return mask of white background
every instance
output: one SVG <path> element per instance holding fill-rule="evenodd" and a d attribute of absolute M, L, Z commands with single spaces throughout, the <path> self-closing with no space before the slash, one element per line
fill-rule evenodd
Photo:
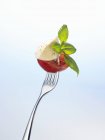
<path fill-rule="evenodd" d="M 52 1 L 48 0 L 10 0 L 0 1 L 0 140 L 21 140 L 31 111 L 40 91 L 41 85 L 44 79 L 46 73 L 38 66 L 34 53 L 36 48 L 47 41 L 56 37 L 59 29 L 63 24 L 67 24 L 70 31 L 69 42 L 73 44 L 77 49 L 77 53 L 73 56 L 78 64 L 80 69 L 80 74 L 77 78 L 75 73 L 68 69 L 67 71 L 61 72 L 59 82 L 55 90 L 44 98 L 38 109 L 33 128 L 31 139 L 44 140 L 66 140 L 64 139 L 73 140 L 105 140 L 105 38 L 105 4 L 104 0 L 55 0 Z"/>

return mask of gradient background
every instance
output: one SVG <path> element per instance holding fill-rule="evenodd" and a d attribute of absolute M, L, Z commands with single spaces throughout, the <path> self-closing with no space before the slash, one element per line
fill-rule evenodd
<path fill-rule="evenodd" d="M 73 44 L 77 49 L 77 53 L 73 55 L 80 69 L 80 74 L 77 79 L 75 72 L 68 70 L 60 73 L 59 83 L 54 91 L 46 96 L 42 101 L 38 109 L 34 123 L 31 140 L 66 140 L 64 139 L 72 140 L 105 140 L 105 4 L 104 0 L 51 0 L 53 1 L 47 0 L 1 0 L 0 3 L 0 140 L 21 140 L 31 111 L 38 96 L 46 73 L 38 66 L 34 55 L 35 49 L 47 41 L 56 37 L 58 30 L 63 24 L 67 24 L 70 31 L 69 42 Z"/>

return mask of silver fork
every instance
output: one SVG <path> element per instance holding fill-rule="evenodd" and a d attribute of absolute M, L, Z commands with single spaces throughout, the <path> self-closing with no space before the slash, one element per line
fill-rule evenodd
<path fill-rule="evenodd" d="M 46 77 L 43 83 L 40 94 L 36 102 L 36 104 L 35 104 L 30 116 L 29 120 L 24 133 L 22 140 L 30 140 L 31 133 L 34 119 L 37 108 L 41 100 L 44 96 L 55 88 L 58 82 L 59 77 L 59 73 L 58 72 L 56 73 L 48 73 L 47 72 Z"/>

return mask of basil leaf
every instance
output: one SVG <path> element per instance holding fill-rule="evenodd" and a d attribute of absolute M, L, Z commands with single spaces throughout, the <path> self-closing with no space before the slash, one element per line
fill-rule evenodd
<path fill-rule="evenodd" d="M 64 51 L 64 53 L 68 55 L 72 54 L 76 52 L 76 48 L 71 44 L 67 43 L 63 43 L 61 47 L 62 51 Z"/>
<path fill-rule="evenodd" d="M 58 36 L 61 43 L 63 42 L 67 42 L 66 41 L 68 38 L 69 31 L 68 30 L 67 25 L 63 25 L 60 29 L 58 33 Z"/>
<path fill-rule="evenodd" d="M 73 58 L 67 55 L 63 56 L 65 57 L 65 61 L 68 66 L 76 72 L 77 72 L 77 76 L 79 73 L 79 69 L 76 63 Z"/>
<path fill-rule="evenodd" d="M 53 44 L 52 47 L 55 52 L 60 53 L 61 53 L 61 45 L 60 44 L 56 42 L 56 43 Z"/>

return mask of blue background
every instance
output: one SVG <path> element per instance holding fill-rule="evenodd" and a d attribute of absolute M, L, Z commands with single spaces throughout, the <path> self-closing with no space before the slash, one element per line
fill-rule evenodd
<path fill-rule="evenodd" d="M 75 72 L 74 72 L 69 69 L 60 73 L 60 77 L 59 82 L 55 90 L 48 94 L 42 101 L 38 109 L 34 123 L 31 139 L 44 140 L 63 140 L 67 139 L 74 140 L 105 140 L 105 38 L 105 10 L 104 6 L 105 4 L 104 0 L 64 0 L 60 1 L 52 0 L 54 1 L 42 0 L 17 0 L 0 1 L 0 140 L 21 140 L 31 111 L 36 100 L 40 92 L 41 86 L 45 77 L 46 72 L 41 69 L 37 62 L 34 54 L 37 47 L 40 47 L 44 43 L 56 37 L 59 29 L 63 24 L 67 24 L 70 31 L 69 39 L 68 42 L 72 43 L 77 48 L 77 52 L 73 56 L 77 63 L 80 69 L 80 75 L 77 77 Z"/>

